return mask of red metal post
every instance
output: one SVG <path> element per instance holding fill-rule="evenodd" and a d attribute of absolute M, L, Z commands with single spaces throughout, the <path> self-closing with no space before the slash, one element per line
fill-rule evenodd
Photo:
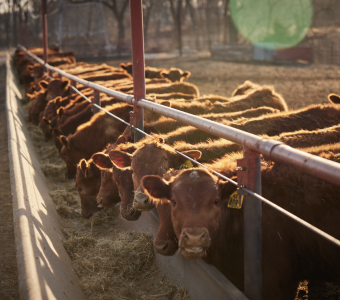
<path fill-rule="evenodd" d="M 77 82 L 73 80 L 72 79 L 69 86 L 69 90 L 71 94 L 75 93 L 74 88 L 73 90 L 72 86 L 76 88 L 77 86 Z"/>
<path fill-rule="evenodd" d="M 19 42 L 21 46 L 22 44 L 22 19 L 21 8 L 19 8 Z"/>
<path fill-rule="evenodd" d="M 24 13 L 25 19 L 25 46 L 27 50 L 28 48 L 28 31 L 27 16 L 27 12 Z"/>
<path fill-rule="evenodd" d="M 141 99 L 145 98 L 145 77 L 144 56 L 143 23 L 143 19 L 142 0 L 130 0 L 130 11 L 131 27 L 132 49 L 133 73 L 134 92 L 134 96 L 137 101 Z M 144 130 L 143 117 L 143 109 L 134 104 L 134 115 L 132 119 L 135 127 Z M 144 135 L 137 131 L 134 135 L 134 140 L 135 142 L 141 139 Z"/>
<path fill-rule="evenodd" d="M 47 38 L 47 22 L 46 5 L 46 0 L 42 0 L 42 19 L 43 35 L 43 39 L 44 57 L 44 62 L 47 63 L 47 47 L 48 43 Z"/>
<path fill-rule="evenodd" d="M 94 90 L 93 94 L 93 98 L 92 102 L 100 106 L 101 106 L 100 96 L 100 92 L 96 90 Z M 94 106 L 93 109 L 93 114 L 97 113 L 98 111 L 99 113 L 99 108 L 98 108 Z"/>
<path fill-rule="evenodd" d="M 244 227 L 243 231 L 244 237 L 244 290 L 247 297 L 252 300 L 262 300 L 262 202 L 251 195 L 245 195 L 243 203 L 243 213 Z M 261 195 L 261 163 L 260 154 L 251 150 L 244 145 L 244 158 L 238 160 L 237 164 L 238 166 L 238 184 L 243 185 L 248 189 L 260 195 Z M 241 196 L 243 191 L 238 191 Z"/>

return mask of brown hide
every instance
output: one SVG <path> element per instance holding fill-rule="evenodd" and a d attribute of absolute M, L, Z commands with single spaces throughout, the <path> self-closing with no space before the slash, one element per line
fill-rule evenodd
<path fill-rule="evenodd" d="M 98 211 L 100 210 L 96 201 L 97 194 L 100 187 L 100 180 L 101 172 L 93 162 L 91 158 L 88 162 L 84 159 L 79 162 L 77 166 L 76 176 L 76 180 L 75 185 L 81 200 L 81 212 L 83 217 L 88 218 L 94 215 Z"/>
<path fill-rule="evenodd" d="M 78 127 L 77 131 L 69 136 L 67 143 L 63 143 L 64 145 L 61 151 L 61 156 L 65 161 L 67 166 L 68 174 L 70 177 L 74 176 L 76 164 L 83 158 L 88 159 L 95 153 L 102 150 L 108 143 L 116 141 L 121 132 L 123 132 L 126 126 L 125 124 L 101 111 L 92 117 L 91 120 Z M 118 116 L 125 121 L 129 121 L 129 113 L 131 110 L 132 106 L 124 103 L 118 103 L 111 106 L 107 107 L 108 111 Z"/>
<path fill-rule="evenodd" d="M 245 95 L 258 89 L 262 87 L 261 86 L 252 82 L 247 80 L 235 90 L 233 91 L 232 96 L 233 97 L 243 95 Z"/>
<path fill-rule="evenodd" d="M 230 194 L 236 190 L 231 184 L 219 183 L 217 178 L 204 170 L 184 170 L 168 185 L 159 179 L 156 183 L 154 176 L 143 177 L 143 185 L 152 197 L 166 197 L 172 204 L 172 219 L 174 228 L 184 255 L 189 258 L 194 259 L 202 257 L 206 261 L 214 265 L 239 288 L 243 290 L 243 245 L 242 241 L 243 223 L 241 210 L 228 209 L 226 205 Z M 333 280 L 340 280 L 340 260 L 338 254 L 338 248 L 297 224 L 277 211 L 263 204 L 263 299 L 293 299 L 299 281 L 303 279 L 318 278 Z M 263 196 L 337 238 L 340 238 L 340 230 L 336 224 L 340 210 L 340 206 L 334 196 L 340 192 L 339 187 L 316 179 L 293 168 L 277 164 L 267 164 L 262 171 L 262 186 Z M 236 165 L 227 158 L 209 166 L 229 177 L 235 172 Z"/>

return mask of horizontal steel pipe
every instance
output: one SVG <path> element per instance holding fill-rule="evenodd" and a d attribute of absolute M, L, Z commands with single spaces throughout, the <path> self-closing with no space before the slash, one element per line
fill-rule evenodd
<path fill-rule="evenodd" d="M 143 99 L 138 101 L 138 106 L 155 112 L 174 119 L 185 124 L 193 126 L 201 130 L 246 146 L 252 150 L 261 153 L 268 159 L 296 167 L 303 171 L 320 179 L 328 181 L 340 186 L 340 164 L 315 156 L 293 148 L 276 141 L 262 138 L 250 133 L 193 115 Z M 135 101 L 133 96 L 112 90 L 68 74 L 56 68 L 50 66 L 34 55 L 28 52 L 24 47 L 20 46 L 20 48 L 48 69 L 59 73 L 65 77 L 102 92 L 133 105 Z"/>

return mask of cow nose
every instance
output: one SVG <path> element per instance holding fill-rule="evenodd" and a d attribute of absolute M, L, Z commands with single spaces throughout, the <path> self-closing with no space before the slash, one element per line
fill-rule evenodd
<path fill-rule="evenodd" d="M 97 196 L 97 202 L 98 204 L 102 204 L 103 200 L 103 197 L 99 197 L 99 199 Z"/>
<path fill-rule="evenodd" d="M 150 200 L 148 196 L 145 194 L 141 192 L 139 193 L 134 198 L 134 203 L 133 205 L 135 209 L 137 209 L 141 211 L 149 211 L 153 209 L 154 205 Z"/>
<path fill-rule="evenodd" d="M 156 253 L 166 256 L 171 256 L 175 254 L 178 248 L 178 244 L 174 241 L 163 241 L 155 240 L 154 243 L 154 249 Z"/>
<path fill-rule="evenodd" d="M 138 220 L 141 214 L 141 212 L 139 210 L 135 209 L 130 209 L 129 211 L 123 210 L 121 208 L 121 216 L 125 219 L 131 221 L 133 221 Z"/>
<path fill-rule="evenodd" d="M 185 246 L 189 247 L 192 246 L 209 246 L 210 242 L 210 236 L 208 230 L 205 228 L 187 228 L 182 231 L 182 232 L 180 240 L 180 247 Z"/>

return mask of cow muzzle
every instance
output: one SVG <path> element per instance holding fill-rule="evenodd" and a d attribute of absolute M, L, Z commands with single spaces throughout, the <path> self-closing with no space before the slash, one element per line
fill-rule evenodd
<path fill-rule="evenodd" d="M 174 240 L 155 240 L 154 243 L 154 248 L 155 252 L 165 256 L 171 256 L 175 254 L 178 249 L 178 243 Z"/>
<path fill-rule="evenodd" d="M 133 208 L 129 209 L 130 210 L 125 209 L 125 210 L 121 208 L 120 213 L 121 211 L 121 216 L 125 219 L 129 221 L 133 221 L 138 220 L 141 214 L 141 211 L 138 210 Z"/>
<path fill-rule="evenodd" d="M 133 205 L 134 208 L 139 210 L 142 211 L 149 211 L 153 209 L 154 208 L 154 204 L 146 194 L 142 192 L 139 192 L 135 194 Z"/>
<path fill-rule="evenodd" d="M 210 245 L 211 241 L 209 233 L 206 228 L 186 228 L 182 230 L 179 242 L 179 246 L 184 256 L 189 259 L 198 259 L 202 258 L 205 254 Z"/>

